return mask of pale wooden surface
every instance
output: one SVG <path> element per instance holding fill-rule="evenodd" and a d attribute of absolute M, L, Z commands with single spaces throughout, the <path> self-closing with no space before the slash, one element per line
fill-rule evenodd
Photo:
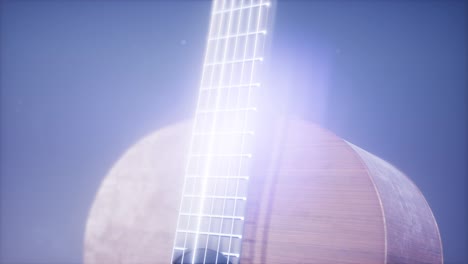
<path fill-rule="evenodd" d="M 349 144 L 359 155 L 365 164 L 377 188 L 384 209 L 387 232 L 387 263 L 432 263 L 443 262 L 442 257 L 442 248 L 438 228 L 429 206 L 418 188 L 401 172 L 392 165 L 356 146 Z M 412 238 L 419 238 L 416 240 Z"/>
<path fill-rule="evenodd" d="M 430 210 L 420 192 L 404 175 L 380 159 L 363 151 L 315 125 L 296 120 L 284 123 L 285 130 L 280 129 L 280 124 L 259 131 L 260 147 L 255 156 L 255 164 L 250 185 L 241 263 L 441 263 L 440 237 Z M 182 184 L 186 149 L 189 138 L 191 125 L 187 122 L 155 132 L 136 144 L 115 165 L 103 181 L 90 212 L 85 235 L 84 263 L 169 263 L 171 254 Z"/>

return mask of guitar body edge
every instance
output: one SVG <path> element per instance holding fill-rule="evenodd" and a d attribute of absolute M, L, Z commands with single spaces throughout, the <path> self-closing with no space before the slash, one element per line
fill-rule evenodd
<path fill-rule="evenodd" d="M 407 177 L 388 163 L 317 126 L 304 121 L 287 119 L 261 128 L 258 132 L 258 149 L 254 154 L 254 164 L 250 180 L 242 246 L 241 263 L 412 263 L 443 263 L 440 236 L 433 215 L 422 194 Z M 127 151 L 113 167 L 103 181 L 97 193 L 87 221 L 84 250 L 84 263 L 170 263 L 183 182 L 187 148 L 190 137 L 191 122 L 184 122 L 155 132 L 144 138 Z"/>

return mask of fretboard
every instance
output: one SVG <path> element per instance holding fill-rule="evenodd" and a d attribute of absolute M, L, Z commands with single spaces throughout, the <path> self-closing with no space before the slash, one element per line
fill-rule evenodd
<path fill-rule="evenodd" d="M 260 70 L 264 62 L 263 54 L 267 33 L 267 21 L 270 5 L 269 0 L 215 0 L 212 7 L 209 31 L 195 116 L 190 147 L 173 251 L 173 260 L 182 257 L 184 262 L 190 262 L 199 257 L 188 253 L 197 249 L 206 248 L 222 253 L 230 263 L 238 263 L 240 256 L 246 203 L 253 143 L 255 139 L 255 122 L 259 90 L 261 86 Z"/>

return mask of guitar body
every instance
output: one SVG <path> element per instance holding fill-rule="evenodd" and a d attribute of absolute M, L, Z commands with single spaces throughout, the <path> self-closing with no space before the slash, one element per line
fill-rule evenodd
<path fill-rule="evenodd" d="M 256 135 L 258 147 L 253 157 L 254 161 L 249 185 L 240 263 L 373 263 L 443 263 L 440 235 L 430 208 L 418 188 L 402 173 L 386 162 L 315 125 L 300 120 L 280 119 L 276 123 L 261 127 Z M 158 131 L 144 138 L 124 154 L 107 175 L 98 191 L 87 222 L 84 249 L 84 263 L 170 263 L 182 190 L 187 150 L 190 138 L 191 122 L 185 122 Z"/>

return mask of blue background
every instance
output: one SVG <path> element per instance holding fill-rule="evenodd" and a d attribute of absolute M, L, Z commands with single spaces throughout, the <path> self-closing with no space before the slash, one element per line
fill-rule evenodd
<path fill-rule="evenodd" d="M 111 166 L 127 148 L 152 131 L 190 117 L 193 113 L 201 71 L 211 3 L 207 1 L 4 1 L 0 3 L 1 35 L 0 63 L 1 113 L 1 146 L 0 263 L 80 263 L 82 259 L 84 230 L 87 214 L 100 183 Z M 435 214 L 442 236 L 446 263 L 466 263 L 466 140 L 467 4 L 461 1 L 280 1 L 277 8 L 270 56 L 279 73 L 287 71 L 292 113 L 317 122 L 349 141 L 391 162 L 412 178 L 424 193 Z"/>

